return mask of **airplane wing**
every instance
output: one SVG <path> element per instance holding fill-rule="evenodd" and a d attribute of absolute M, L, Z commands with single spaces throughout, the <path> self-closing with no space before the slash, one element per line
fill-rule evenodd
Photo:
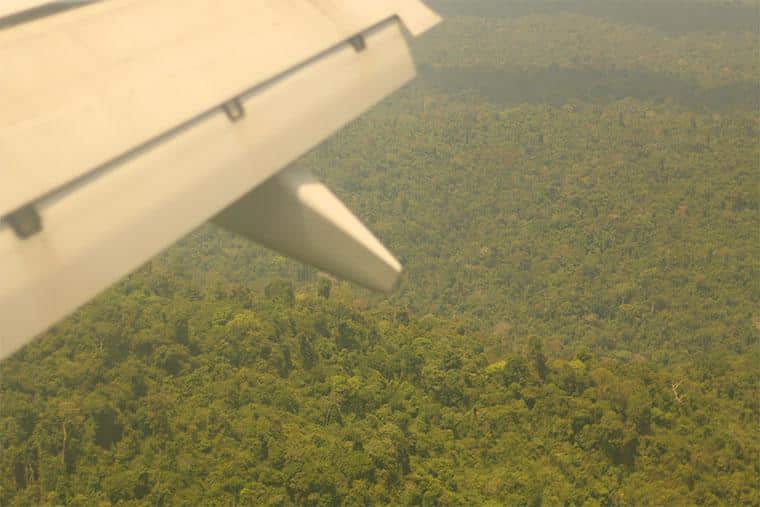
<path fill-rule="evenodd" d="M 416 36 L 437 23 L 439 18 L 418 0 L 224 0 L 108 0 L 41 16 L 24 16 L 24 9 L 45 7 L 49 2 L 16 0 L 0 14 L 0 86 L 0 359 L 8 356 L 45 329 L 209 219 L 269 247 L 379 291 L 392 289 L 402 266 L 339 200 L 303 168 L 291 166 L 295 159 L 415 76 L 404 33 Z"/>

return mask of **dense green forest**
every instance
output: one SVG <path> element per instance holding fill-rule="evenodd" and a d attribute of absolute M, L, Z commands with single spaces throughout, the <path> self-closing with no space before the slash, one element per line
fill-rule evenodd
<path fill-rule="evenodd" d="M 664 0 L 609 1 L 436 0 L 447 21 L 413 44 L 420 78 L 302 158 L 401 258 L 406 271 L 399 290 L 388 297 L 374 294 L 267 251 L 207 224 L 62 322 L 0 366 L 0 505 L 760 505 L 760 263 L 758 4 L 754 1 Z"/>

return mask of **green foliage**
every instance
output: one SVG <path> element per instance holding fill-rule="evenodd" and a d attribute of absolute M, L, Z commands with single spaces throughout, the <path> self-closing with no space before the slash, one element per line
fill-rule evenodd
<path fill-rule="evenodd" d="M 275 301 L 288 306 L 292 306 L 295 301 L 294 289 L 292 283 L 286 280 L 275 280 L 266 286 L 265 291 L 265 295 L 274 301 Z"/>
<path fill-rule="evenodd" d="M 95 331 L 145 297 L 123 290 L 126 285 L 164 275 L 153 268 L 138 273 L 2 365 L 2 504 L 51 503 L 289 503 L 319 505 L 359 502 L 439 504 L 506 503 L 601 503 L 638 504 L 642 501 L 752 503 L 755 494 L 753 456 L 757 455 L 755 390 L 757 350 L 732 357 L 725 369 L 682 371 L 681 402 L 672 394 L 673 370 L 650 361 L 583 352 L 572 358 L 547 356 L 540 338 L 532 337 L 524 352 L 512 352 L 490 366 L 485 349 L 472 346 L 485 338 L 481 332 L 463 333 L 447 319 L 431 317 L 398 325 L 394 308 L 359 309 L 301 291 L 291 307 L 268 295 L 250 294 L 243 303 L 209 294 L 201 300 L 188 300 L 186 282 L 175 278 L 171 294 L 153 299 L 141 308 L 151 319 L 122 319 L 116 331 L 125 341 L 102 342 Z M 179 307 L 187 309 L 186 331 L 167 337 L 163 334 L 170 312 Z M 89 365 L 70 388 L 54 364 Z M 172 351 L 180 366 L 167 371 L 164 350 Z M 147 342 L 155 354 L 140 354 Z M 112 346 L 126 351 L 114 357 Z"/>

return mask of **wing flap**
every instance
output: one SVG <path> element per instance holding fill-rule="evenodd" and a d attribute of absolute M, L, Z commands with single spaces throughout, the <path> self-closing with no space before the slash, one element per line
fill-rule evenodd
<path fill-rule="evenodd" d="M 332 0 L 228 0 L 211 4 L 205 0 L 110 0 L 89 5 L 0 31 L 0 112 L 0 159 L 3 165 L 3 183 L 0 187 L 0 217 L 54 191 L 75 179 L 181 125 L 253 87 L 266 82 L 376 24 L 398 16 L 416 34 L 436 22 L 437 17 L 417 0 L 359 0 L 340 2 Z"/>

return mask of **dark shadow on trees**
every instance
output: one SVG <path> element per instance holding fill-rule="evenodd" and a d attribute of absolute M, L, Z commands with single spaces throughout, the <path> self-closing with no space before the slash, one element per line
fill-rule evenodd
<path fill-rule="evenodd" d="M 634 71 L 628 70 L 589 68 L 572 69 L 553 66 L 532 72 L 515 69 L 464 68 L 442 69 L 421 68 L 422 77 L 427 85 L 446 93 L 473 93 L 493 102 L 506 104 L 529 103 L 546 103 L 554 105 L 561 105 L 575 101 L 582 101 L 607 103 L 629 97 L 645 100 L 663 101 L 670 100 L 675 104 L 693 110 L 729 110 L 739 108 L 757 108 L 759 85 L 748 82 L 735 84 L 713 89 L 705 89 L 692 82 L 668 74 L 640 70 Z"/>
<path fill-rule="evenodd" d="M 622 0 L 582 0 L 556 1 L 528 0 L 506 1 L 482 0 L 431 0 L 430 4 L 444 16 L 458 15 L 517 18 L 534 14 L 548 14 L 567 12 L 605 18 L 615 22 L 652 27 L 674 35 L 697 31 L 754 31 L 758 23 L 758 10 L 754 7 L 729 0 L 722 4 L 704 4 L 682 0 L 660 1 L 649 0 L 633 2 Z"/>

